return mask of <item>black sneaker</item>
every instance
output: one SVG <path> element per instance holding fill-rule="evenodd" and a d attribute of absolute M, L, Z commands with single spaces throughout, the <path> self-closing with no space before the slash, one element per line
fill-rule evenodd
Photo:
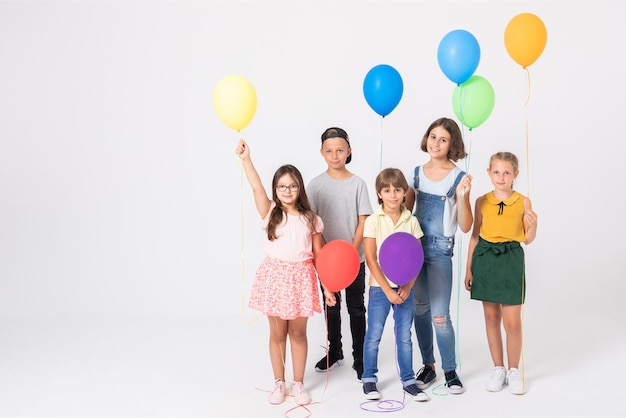
<path fill-rule="evenodd" d="M 361 380 L 363 372 L 363 366 L 362 362 L 356 360 L 352 367 L 356 372 L 358 381 L 361 382 Z"/>
<path fill-rule="evenodd" d="M 424 392 L 420 389 L 418 387 L 416 384 L 412 384 L 405 386 L 403 389 L 405 393 L 412 397 L 414 401 L 416 401 L 421 402 L 430 400 L 429 396 Z"/>
<path fill-rule="evenodd" d="M 445 372 L 445 377 L 446 381 L 445 386 L 447 386 L 449 393 L 454 394 L 460 394 L 464 393 L 465 389 L 455 371 Z"/>
<path fill-rule="evenodd" d="M 315 365 L 315 370 L 319 372 L 324 372 L 328 370 L 332 370 L 334 368 L 343 364 L 343 354 L 337 354 L 331 353 L 323 358 Z"/>
<path fill-rule="evenodd" d="M 376 384 L 377 383 L 371 382 L 367 382 L 363 384 L 363 391 L 366 399 L 371 400 L 377 400 L 381 398 L 381 396 L 377 389 Z"/>
<path fill-rule="evenodd" d="M 426 365 L 420 369 L 416 376 L 416 384 L 418 388 L 423 390 L 428 388 L 436 378 L 436 374 L 434 370 L 429 366 Z"/>

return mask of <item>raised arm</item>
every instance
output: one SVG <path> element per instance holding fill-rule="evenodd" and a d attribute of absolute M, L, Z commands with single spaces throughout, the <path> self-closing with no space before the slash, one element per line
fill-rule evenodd
<path fill-rule="evenodd" d="M 242 165 L 249 183 L 252 189 L 256 207 L 262 219 L 267 215 L 271 206 L 271 201 L 268 197 L 260 178 L 252 162 L 250 155 L 250 150 L 246 142 L 241 138 L 236 149 L 236 153 L 242 161 Z"/>

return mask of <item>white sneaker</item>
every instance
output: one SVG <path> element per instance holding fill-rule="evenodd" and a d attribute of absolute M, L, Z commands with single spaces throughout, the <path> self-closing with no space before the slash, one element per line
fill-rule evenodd
<path fill-rule="evenodd" d="M 273 390 L 269 396 L 269 402 L 272 404 L 280 404 L 284 401 L 286 393 L 285 382 L 279 379 L 276 379 L 275 386 Z"/>
<path fill-rule="evenodd" d="M 502 366 L 497 366 L 493 368 L 491 375 L 488 380 L 486 386 L 486 390 L 493 392 L 497 392 L 501 390 L 503 386 L 507 376 L 506 369 Z"/>
<path fill-rule="evenodd" d="M 308 392 L 304 388 L 303 384 L 300 382 L 294 382 L 292 388 L 292 394 L 295 400 L 298 405 L 305 405 L 311 403 L 311 398 Z"/>
<path fill-rule="evenodd" d="M 523 381 L 519 371 L 517 368 L 511 368 L 508 372 L 507 379 L 507 383 L 509 387 L 510 393 L 518 395 L 524 394 L 525 390 Z"/>

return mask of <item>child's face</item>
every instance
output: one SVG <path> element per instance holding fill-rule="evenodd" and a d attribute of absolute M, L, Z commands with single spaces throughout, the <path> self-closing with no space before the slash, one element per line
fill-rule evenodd
<path fill-rule="evenodd" d="M 494 187 L 498 190 L 508 191 L 512 189 L 514 181 L 519 172 L 515 172 L 512 163 L 504 160 L 494 160 L 491 165 L 487 170 L 489 176 Z"/>
<path fill-rule="evenodd" d="M 295 203 L 298 197 L 300 187 L 293 177 L 289 174 L 285 174 L 279 178 L 277 184 L 276 191 L 278 198 L 282 203 L 286 205 L 290 205 Z"/>
<path fill-rule="evenodd" d="M 451 138 L 450 134 L 446 129 L 441 126 L 437 126 L 430 131 L 427 141 L 427 149 L 430 156 L 433 157 L 447 158 L 450 148 L 450 142 Z"/>
<path fill-rule="evenodd" d="M 384 208 L 389 211 L 400 211 L 400 207 L 404 200 L 406 193 L 406 191 L 400 187 L 397 187 L 393 185 L 389 185 L 382 188 L 378 193 L 378 197 L 382 200 Z"/>
<path fill-rule="evenodd" d="M 343 168 L 349 155 L 350 155 L 351 150 L 346 140 L 340 137 L 327 138 L 322 144 L 321 153 L 325 160 L 329 168 Z"/>

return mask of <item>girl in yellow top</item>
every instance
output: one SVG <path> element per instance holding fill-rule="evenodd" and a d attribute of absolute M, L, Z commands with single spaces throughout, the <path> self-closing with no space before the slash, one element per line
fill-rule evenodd
<path fill-rule="evenodd" d="M 533 211 L 530 199 L 513 190 L 513 182 L 519 173 L 517 156 L 509 152 L 498 152 L 491 157 L 487 172 L 494 187 L 492 191 L 476 199 L 473 232 L 469 244 L 465 283 L 466 289 L 471 291 L 471 298 L 482 301 L 483 305 L 488 343 L 494 365 L 495 366 L 485 388 L 490 391 L 500 391 L 506 381 L 512 394 L 523 394 L 525 390 L 518 368 L 521 355 L 522 339 L 521 306 L 524 302 L 525 294 L 525 270 L 524 251 L 520 243 L 529 244 L 535 240 L 537 225 L 537 214 Z M 504 366 L 503 342 L 501 332 L 502 323 L 506 333 L 506 347 L 508 362 L 508 373 Z"/>

